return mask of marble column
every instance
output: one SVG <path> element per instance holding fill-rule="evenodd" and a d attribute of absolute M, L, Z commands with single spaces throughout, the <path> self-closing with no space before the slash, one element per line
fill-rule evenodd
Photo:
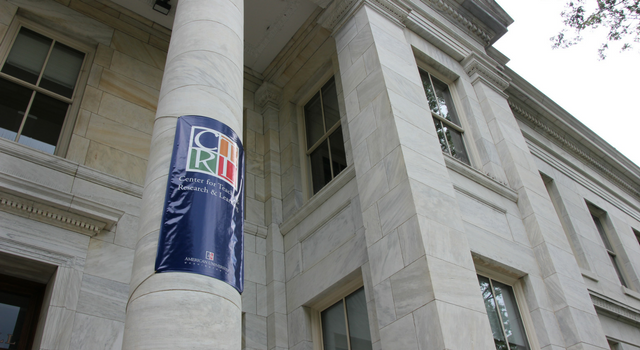
<path fill-rule="evenodd" d="M 233 287 L 221 281 L 201 275 L 188 273 L 168 273 L 156 274 L 154 270 L 162 212 L 177 118 L 182 115 L 201 115 L 213 118 L 227 125 L 242 137 L 243 79 L 243 0 L 181 0 L 178 5 L 155 120 L 142 204 L 139 232 L 132 275 L 125 327 L 123 349 L 241 349 L 241 296 Z"/>
<path fill-rule="evenodd" d="M 400 23 L 383 14 L 385 10 L 372 7 L 373 3 L 366 2 L 335 34 L 347 116 L 349 137 L 352 148 L 365 231 L 380 341 L 374 348 L 399 350 L 410 349 L 438 350 L 447 349 L 493 349 L 494 345 L 488 320 L 479 289 L 476 275 L 453 185 L 447 170 L 413 53 Z"/>

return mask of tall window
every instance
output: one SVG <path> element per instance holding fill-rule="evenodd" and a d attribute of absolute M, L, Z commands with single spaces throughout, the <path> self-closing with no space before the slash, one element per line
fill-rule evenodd
<path fill-rule="evenodd" d="M 478 275 L 479 284 L 493 335 L 496 350 L 529 350 L 530 348 L 528 344 L 525 331 L 515 298 L 513 290 L 510 286 L 501 283 L 489 278 Z"/>
<path fill-rule="evenodd" d="M 622 286 L 628 287 L 619 265 L 617 257 L 612 245 L 611 244 L 600 217 L 594 214 L 594 209 L 590 207 L 591 211 L 591 216 L 594 223 L 606 249 L 610 260 L 616 272 L 618 278 Z"/>
<path fill-rule="evenodd" d="M 324 350 L 371 350 L 372 346 L 369 325 L 364 288 L 360 289 L 328 308 L 321 313 L 322 325 L 322 335 Z"/>
<path fill-rule="evenodd" d="M 306 130 L 307 149 L 306 153 L 310 161 L 311 179 L 314 194 L 321 189 L 343 170 L 346 168 L 346 159 L 339 112 L 336 88 L 334 78 L 330 79 L 321 89 L 304 107 L 305 126 Z"/>
<path fill-rule="evenodd" d="M 454 105 L 451 93 L 447 84 L 439 80 L 432 75 L 424 71 L 420 71 L 423 86 L 428 99 L 429 105 L 440 143 L 443 152 L 448 154 L 467 164 L 470 163 L 468 155 L 463 142 L 463 135 L 464 131 L 462 127 Z"/>
<path fill-rule="evenodd" d="M 0 71 L 0 136 L 51 154 L 55 152 L 66 116 L 73 99 L 76 86 L 85 57 L 84 53 L 21 26 Z"/>

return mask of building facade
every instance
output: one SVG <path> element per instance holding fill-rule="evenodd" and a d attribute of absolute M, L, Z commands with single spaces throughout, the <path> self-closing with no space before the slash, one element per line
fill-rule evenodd
<path fill-rule="evenodd" d="M 506 66 L 509 59 L 492 47 L 513 21 L 494 0 L 172 0 L 168 16 L 153 10 L 156 0 L 0 0 L 0 349 L 183 349 L 312 350 L 327 349 L 640 350 L 640 168 Z M 201 115 L 220 120 L 241 136 L 245 152 L 244 293 L 209 277 L 185 273 L 153 273 L 176 120 L 183 115 Z"/>

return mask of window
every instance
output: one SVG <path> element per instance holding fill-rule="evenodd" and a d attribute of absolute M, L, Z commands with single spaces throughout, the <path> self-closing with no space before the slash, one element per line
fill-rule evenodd
<path fill-rule="evenodd" d="M 35 325 L 38 319 L 38 316 L 45 289 L 45 285 L 8 276 L 0 275 L 0 349 L 31 349 L 36 329 Z"/>
<path fill-rule="evenodd" d="M 20 27 L 0 70 L 0 136 L 48 153 L 53 154 L 59 145 L 61 135 L 69 112 L 85 57 L 84 53 L 59 42 L 54 39 L 44 36 L 24 27 Z"/>
<path fill-rule="evenodd" d="M 528 343 L 524 327 L 518 308 L 512 287 L 486 277 L 478 275 L 479 284 L 492 331 L 495 344 L 497 350 L 530 350 Z"/>
<path fill-rule="evenodd" d="M 426 72 L 421 70 L 420 72 L 424 90 L 428 99 L 429 105 L 438 136 L 441 145 L 442 151 L 467 164 L 470 164 L 469 158 L 463 142 L 463 135 L 464 131 L 462 127 L 454 105 L 452 96 L 450 91 L 448 85 Z"/>
<path fill-rule="evenodd" d="M 313 194 L 319 191 L 342 171 L 347 166 L 339 112 L 335 81 L 332 77 L 313 97 L 304 107 L 304 116 L 307 142 L 306 153 L 309 160 Z"/>
<path fill-rule="evenodd" d="M 618 278 L 622 286 L 628 287 L 621 270 L 618 262 L 616 254 L 611 244 L 600 217 L 593 212 L 601 212 L 604 216 L 604 211 L 594 208 L 590 206 L 591 216 L 594 223 L 596 227 L 602 241 L 607 251 L 610 260 L 616 272 Z"/>
<path fill-rule="evenodd" d="M 325 310 L 321 312 L 323 350 L 371 350 L 372 346 L 369 325 L 364 288 L 363 287 L 339 301 Z"/>

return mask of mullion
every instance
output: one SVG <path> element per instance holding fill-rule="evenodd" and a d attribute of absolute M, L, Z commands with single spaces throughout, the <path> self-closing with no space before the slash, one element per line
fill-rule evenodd
<path fill-rule="evenodd" d="M 330 132 L 327 132 L 326 123 L 324 103 L 324 99 L 323 98 L 324 92 L 322 88 L 320 90 L 320 102 L 323 125 L 323 128 L 325 132 L 325 133 L 322 138 L 327 140 L 328 153 L 331 179 L 333 179 L 333 168 L 331 150 L 331 143 L 329 139 Z"/>
<path fill-rule="evenodd" d="M 448 127 L 450 127 L 455 130 L 461 133 L 464 133 L 464 129 L 458 125 L 449 120 L 448 120 L 437 114 L 432 112 L 432 116 L 436 117 L 437 118 L 444 123 L 446 123 Z"/>
<path fill-rule="evenodd" d="M 498 315 L 498 317 L 500 320 L 500 327 L 502 331 L 504 339 L 508 349 L 511 350 L 510 344 L 509 343 L 509 339 L 506 333 L 505 326 L 504 328 L 504 323 L 496 297 L 496 293 L 493 285 L 493 281 L 491 278 L 487 278 L 489 281 L 490 286 L 493 298 L 496 306 L 496 310 Z"/>
<path fill-rule="evenodd" d="M 340 121 L 333 126 L 313 145 L 308 149 L 307 154 L 308 155 L 309 155 L 324 142 L 324 140 L 328 138 L 335 130 L 341 126 L 341 125 Z"/>
<path fill-rule="evenodd" d="M 351 350 L 351 339 L 349 326 L 347 310 L 346 302 L 346 298 L 344 298 L 342 299 L 343 303 L 343 307 L 345 319 L 346 333 L 347 340 L 348 350 Z"/>
<path fill-rule="evenodd" d="M 20 79 L 7 74 L 3 72 L 0 72 L 0 77 L 6 80 L 19 85 L 30 89 L 47 96 L 57 99 L 66 103 L 70 105 L 73 101 L 69 98 L 50 91 Z"/>
<path fill-rule="evenodd" d="M 35 99 L 36 91 L 33 91 L 30 99 L 26 109 L 25 108 L 25 113 L 17 133 L 16 137 L 14 141 L 17 143 L 22 133 L 23 129 L 25 125 L 30 111 L 32 106 Z"/>
<path fill-rule="evenodd" d="M 35 85 L 38 86 L 39 86 L 45 71 L 50 57 L 54 47 L 56 40 L 54 39 L 52 39 L 52 43 L 51 44 L 48 52 L 44 62 L 37 80 Z"/>
<path fill-rule="evenodd" d="M 430 73 L 427 73 L 429 78 L 429 84 L 430 82 L 432 92 L 435 98 L 435 103 L 438 110 L 437 114 L 440 116 L 442 113 L 441 111 L 439 102 L 438 97 L 436 93 L 435 87 L 432 81 L 432 78 Z"/>

